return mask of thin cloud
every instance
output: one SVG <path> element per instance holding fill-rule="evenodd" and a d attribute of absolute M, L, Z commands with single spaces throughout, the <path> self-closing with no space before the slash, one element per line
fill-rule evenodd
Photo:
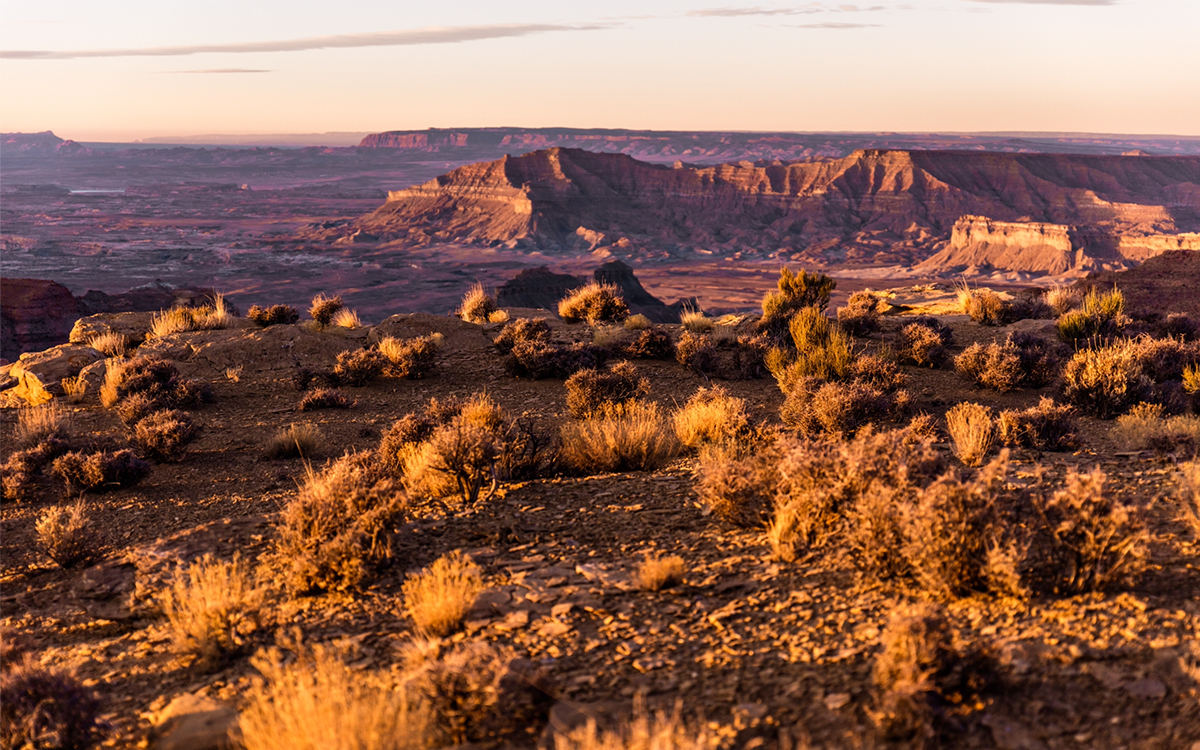
<path fill-rule="evenodd" d="M 216 69 L 187 70 L 175 71 L 166 71 L 170 73 L 183 74 L 243 74 L 266 73 L 272 72 L 271 70 L 263 69 L 229 68 L 220 68 Z"/>
<path fill-rule="evenodd" d="M 878 24 L 849 23 L 837 22 L 823 22 L 825 23 L 801 24 L 784 24 L 790 28 L 825 29 L 849 29 L 876 28 L 882 26 Z"/>
<path fill-rule="evenodd" d="M 886 6 L 861 7 L 850 4 L 845 4 L 835 7 L 826 7 L 816 3 L 804 6 L 779 8 L 745 7 L 724 7 L 689 11 L 686 15 L 693 17 L 735 17 L 758 16 L 791 16 L 824 13 L 857 12 L 869 12 L 887 10 Z"/>
<path fill-rule="evenodd" d="M 458 43 L 490 39 L 520 37 L 534 34 L 569 31 L 586 31 L 612 28 L 611 24 L 564 25 L 557 24 L 499 24 L 479 26 L 437 27 L 395 31 L 336 35 L 286 40 L 164 47 L 62 51 L 40 50 L 0 50 L 0 58 L 13 59 L 62 59 L 124 57 L 158 57 L 181 56 L 209 53 L 246 53 L 287 52 L 325 49 Z"/>
<path fill-rule="evenodd" d="M 1030 4 L 1053 5 L 1103 6 L 1109 6 L 1116 5 L 1119 0 L 972 0 L 977 3 L 1000 4 Z"/>

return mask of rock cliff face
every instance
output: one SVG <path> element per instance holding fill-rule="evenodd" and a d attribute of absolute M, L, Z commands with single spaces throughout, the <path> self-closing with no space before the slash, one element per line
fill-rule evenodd
<path fill-rule="evenodd" d="M 619 155 L 557 148 L 465 166 L 421 185 L 389 193 L 387 203 L 352 226 L 399 244 L 474 243 L 569 251 L 611 249 L 624 256 L 661 257 L 694 253 L 850 263 L 914 263 L 946 247 L 961 216 L 986 216 L 995 222 L 1086 225 L 1109 237 L 1173 234 L 1200 229 L 1200 157 L 1125 157 L 932 151 L 861 151 L 841 159 L 784 164 L 739 163 L 700 167 L 654 165 Z M 1030 235 L 1043 249 L 1033 255 L 1067 252 L 1067 243 L 1048 228 Z M 1045 264 L 1046 268 L 1072 264 L 1061 258 Z"/>
<path fill-rule="evenodd" d="M 35 279 L 3 278 L 0 282 L 0 357 L 11 361 L 24 352 L 41 351 L 66 341 L 74 322 L 81 315 L 78 301 L 65 286 L 52 281 Z"/>

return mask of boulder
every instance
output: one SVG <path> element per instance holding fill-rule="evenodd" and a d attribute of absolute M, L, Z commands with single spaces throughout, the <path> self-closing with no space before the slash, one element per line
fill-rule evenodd
<path fill-rule="evenodd" d="M 151 328 L 156 312 L 125 312 L 121 313 L 101 313 L 77 319 L 69 334 L 69 343 L 86 343 L 97 336 L 110 333 L 115 333 L 125 336 L 131 346 L 140 345 L 145 339 Z"/>
<path fill-rule="evenodd" d="M 238 713 L 228 705 L 205 696 L 187 693 L 175 697 L 153 720 L 153 727 L 150 734 L 150 747 L 156 750 L 231 750 L 236 746 L 230 735 L 237 731 Z"/>
<path fill-rule="evenodd" d="M 83 398 L 88 398 L 98 394 L 107 374 L 107 360 L 100 360 L 84 367 L 80 372 L 78 376 L 83 382 L 84 386 L 83 393 Z"/>
<path fill-rule="evenodd" d="M 41 352 L 22 354 L 20 358 L 9 370 L 8 375 L 18 381 L 12 394 L 32 405 L 44 403 L 65 394 L 60 384 L 62 379 L 76 376 L 85 367 L 103 359 L 103 355 L 90 347 L 70 344 L 63 344 Z"/>

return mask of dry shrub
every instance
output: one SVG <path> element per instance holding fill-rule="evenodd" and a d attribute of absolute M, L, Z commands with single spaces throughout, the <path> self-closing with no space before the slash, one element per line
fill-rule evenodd
<path fill-rule="evenodd" d="M 1116 501 L 1104 491 L 1106 476 L 1098 467 L 1089 474 L 1070 473 L 1065 488 L 1047 497 L 1035 497 L 1035 506 L 1042 521 L 1042 571 L 1054 587 L 1073 592 L 1096 591 L 1133 581 L 1145 569 L 1148 538 L 1143 509 Z"/>
<path fill-rule="evenodd" d="M 87 380 L 81 375 L 63 378 L 60 381 L 60 386 L 63 390 L 69 403 L 76 404 L 81 403 L 85 398 L 87 394 Z"/>
<path fill-rule="evenodd" d="M 510 315 L 508 311 L 502 309 L 498 309 L 489 314 L 488 319 L 488 323 L 495 324 L 503 324 L 508 322 L 510 318 Z"/>
<path fill-rule="evenodd" d="M 623 348 L 626 337 L 626 333 L 623 328 L 609 325 L 597 325 L 592 330 L 592 343 L 596 346 L 614 351 L 618 351 Z"/>
<path fill-rule="evenodd" d="M 434 333 L 426 336 L 400 340 L 390 336 L 383 338 L 378 345 L 378 350 L 386 360 L 383 372 L 390 377 L 413 379 L 421 378 L 432 371 L 436 364 L 438 352 L 444 339 L 441 333 Z"/>
<path fill-rule="evenodd" d="M 1117 418 L 1112 434 L 1128 449 L 1151 449 L 1167 452 L 1180 448 L 1193 449 L 1200 444 L 1200 417 L 1192 415 L 1167 416 L 1162 406 L 1158 404 L 1141 403 L 1134 406 L 1129 413 Z"/>
<path fill-rule="evenodd" d="M 98 548 L 94 535 L 95 529 L 89 529 L 89 518 L 86 507 L 80 499 L 71 505 L 63 506 L 55 505 L 47 508 L 38 518 L 35 528 L 39 545 L 49 558 L 62 568 L 67 569 L 92 560 L 96 557 Z"/>
<path fill-rule="evenodd" d="M 1012 320 L 1012 306 L 995 293 L 989 290 L 972 290 L 964 284 L 958 290 L 958 299 L 961 311 L 970 316 L 972 320 L 983 325 L 993 326 L 1004 325 Z"/>
<path fill-rule="evenodd" d="M 837 320 L 844 329 L 855 336 L 865 336 L 875 332 L 879 329 L 882 310 L 887 304 L 877 293 L 865 290 L 852 293 L 848 298 L 846 306 L 837 309 Z"/>
<path fill-rule="evenodd" d="M 177 307 L 160 313 L 152 318 L 151 327 L 146 338 L 156 338 L 180 332 L 204 330 L 215 330 L 228 328 L 232 323 L 235 316 L 233 310 L 221 294 L 214 295 L 212 306 L 197 307 Z"/>
<path fill-rule="evenodd" d="M 367 385 L 382 375 L 389 364 L 388 358 L 377 349 L 361 349 L 350 351 L 344 351 L 338 354 L 333 371 L 341 383 L 351 386 L 360 387 Z"/>
<path fill-rule="evenodd" d="M 731 396 L 723 387 L 715 386 L 710 388 L 701 388 L 688 400 L 687 404 L 674 415 L 673 422 L 676 435 L 684 446 L 695 450 L 702 446 L 732 442 L 746 435 L 751 429 L 745 400 Z"/>
<path fill-rule="evenodd" d="M 1082 303 L 1084 295 L 1081 288 L 1074 286 L 1055 285 L 1046 290 L 1043 296 L 1043 300 L 1057 316 L 1062 316 Z"/>
<path fill-rule="evenodd" d="M 841 380 L 848 376 L 854 359 L 851 337 L 836 324 L 832 322 L 816 307 L 807 307 L 797 311 L 788 326 L 795 353 L 774 348 L 764 362 L 785 393 L 791 392 L 794 384 L 806 378 L 814 378 L 822 380 Z"/>
<path fill-rule="evenodd" d="M 96 335 L 87 341 L 89 346 L 102 354 L 107 358 L 120 357 L 124 356 L 129 347 L 127 338 L 123 335 L 114 331 L 108 331 L 108 332 Z"/>
<path fill-rule="evenodd" d="M 302 458 L 311 458 L 324 450 L 326 443 L 324 436 L 317 425 L 305 423 L 291 425 L 287 428 L 279 430 L 267 443 L 264 448 L 264 456 L 269 459 Z"/>
<path fill-rule="evenodd" d="M 105 383 L 101 390 L 101 399 L 104 406 L 112 407 L 133 396 L 141 396 L 151 408 L 146 409 L 145 415 L 154 410 L 193 407 L 213 399 L 211 388 L 199 381 L 182 378 L 173 363 L 153 355 L 143 355 L 124 362 L 110 361 L 107 366 Z"/>
<path fill-rule="evenodd" d="M 635 580 L 641 589 L 647 591 L 658 591 L 664 588 L 668 588 L 683 583 L 686 572 L 686 564 L 683 558 L 679 556 L 662 556 L 648 553 L 637 567 L 635 574 Z"/>
<path fill-rule="evenodd" d="M 1037 406 L 1022 410 L 1005 410 L 1000 413 L 997 424 L 999 441 L 1007 447 L 1021 447 L 1051 451 L 1066 451 L 1077 447 L 1079 443 L 1076 428 L 1075 411 L 1070 405 L 1057 405 L 1053 399 L 1042 396 Z"/>
<path fill-rule="evenodd" d="M 417 750 L 428 747 L 430 722 L 427 710 L 418 702 L 410 700 L 407 691 L 396 690 L 378 674 L 349 667 L 340 654 L 328 648 L 318 646 L 300 654 L 296 660 L 285 660 L 277 649 L 258 654 L 251 662 L 264 678 L 254 681 L 239 717 L 240 745 L 247 750 Z"/>
<path fill-rule="evenodd" d="M 402 472 L 409 492 L 430 497 L 444 497 L 456 494 L 467 505 L 492 498 L 498 487 L 500 476 L 498 467 L 505 453 L 510 424 L 507 415 L 485 394 L 478 394 L 462 404 L 454 404 L 455 413 L 446 415 L 443 420 L 430 419 L 427 442 L 404 451 Z M 395 435 L 390 442 L 395 442 L 407 436 Z M 430 401 L 431 407 L 440 407 L 437 401 Z"/>
<path fill-rule="evenodd" d="M 558 313 L 563 320 L 569 323 L 585 321 L 591 324 L 602 322 L 620 322 L 629 316 L 628 306 L 620 294 L 620 290 L 614 285 L 593 282 L 572 291 L 558 303 Z"/>
<path fill-rule="evenodd" d="M 1180 520 L 1188 526 L 1196 539 L 1200 541 L 1200 460 L 1194 460 L 1180 465 L 1180 472 L 1177 478 L 1178 496 L 1181 505 Z"/>
<path fill-rule="evenodd" d="M 143 456 L 164 463 L 178 462 L 184 455 L 187 443 L 194 439 L 199 432 L 199 428 L 187 413 L 179 410 L 164 410 L 154 412 L 138 421 L 131 436 L 133 442 Z"/>
<path fill-rule="evenodd" d="M 494 342 L 497 349 L 504 353 L 511 352 L 516 345 L 524 343 L 545 344 L 549 342 L 551 335 L 551 329 L 547 320 L 543 318 L 519 318 L 508 323 L 502 328 Z"/>
<path fill-rule="evenodd" d="M 623 355 L 632 358 L 668 360 L 676 358 L 675 346 L 667 332 L 658 328 L 647 327 L 640 330 L 638 336 L 623 346 Z"/>
<path fill-rule="evenodd" d="M 940 331 L 929 324 L 913 322 L 901 328 L 900 356 L 903 361 L 922 367 L 938 368 L 945 362 L 949 355 L 946 337 L 941 331 L 949 332 L 948 328 L 943 327 Z"/>
<path fill-rule="evenodd" d="M 260 327 L 268 327 L 273 325 L 292 324 L 298 322 L 300 316 L 298 311 L 293 307 L 288 305 L 275 305 L 265 308 L 252 304 L 247 313 L 247 318 Z"/>
<path fill-rule="evenodd" d="M 790 321 L 797 312 L 810 307 L 822 311 L 827 307 L 831 293 L 836 287 L 836 282 L 832 278 L 820 273 L 810 273 L 802 269 L 797 275 L 786 267 L 781 269 L 776 290 L 765 294 L 762 303 L 763 315 L 759 322 L 759 330 L 774 340 L 782 342 L 785 338 Z"/>
<path fill-rule="evenodd" d="M 419 573 L 408 577 L 403 586 L 406 610 L 420 632 L 427 636 L 447 636 L 459 628 L 484 587 L 480 568 L 458 550 L 443 556 Z"/>
<path fill-rule="evenodd" d="M 46 404 L 18 409 L 17 425 L 13 435 L 13 445 L 20 449 L 33 448 L 48 440 L 61 440 L 67 436 L 69 422 L 67 412 L 51 402 Z"/>
<path fill-rule="evenodd" d="M 206 554 L 203 558 L 177 570 L 173 578 L 158 598 L 167 622 L 167 629 L 174 651 L 182 657 L 208 668 L 215 666 L 246 649 L 259 628 L 265 596 L 249 565 L 236 556 L 229 562 L 220 561 Z"/>
<path fill-rule="evenodd" d="M 699 334 L 707 333 L 712 330 L 714 324 L 712 319 L 705 316 L 704 312 L 697 310 L 684 310 L 680 316 L 680 321 L 683 328 L 688 331 Z"/>
<path fill-rule="evenodd" d="M 0 485 L 4 501 L 28 499 L 34 485 L 36 477 L 40 475 L 44 467 L 69 450 L 69 442 L 56 438 L 46 438 L 35 447 L 13 452 L 0 468 Z"/>
<path fill-rule="evenodd" d="M 1152 380 L 1159 383 L 1175 380 L 1182 381 L 1186 367 L 1193 366 L 1200 358 L 1200 345 L 1179 339 L 1167 338 L 1158 339 L 1147 336 L 1140 336 L 1134 340 L 1134 350 L 1145 374 Z"/>
<path fill-rule="evenodd" d="M 868 425 L 877 425 L 902 414 L 907 398 L 898 401 L 896 396 L 862 382 L 822 382 L 815 378 L 809 378 L 795 383 L 781 407 L 780 416 L 785 425 L 808 437 L 816 437 L 823 433 L 838 435 L 852 435 Z"/>
<path fill-rule="evenodd" d="M 657 404 L 634 401 L 606 408 L 599 415 L 577 422 L 565 424 L 561 429 L 562 453 L 564 460 L 580 471 L 593 472 L 646 471 L 660 468 L 679 454 L 680 445 L 671 426 L 661 413 Z"/>
<path fill-rule="evenodd" d="M 532 379 L 555 378 L 565 378 L 580 370 L 601 367 L 608 358 L 608 350 L 593 344 L 580 342 L 565 346 L 551 345 L 538 342 L 523 342 L 514 345 L 504 363 L 505 371 L 513 377 L 527 377 Z"/>
<path fill-rule="evenodd" d="M 136 485 L 150 473 L 150 465 L 136 456 L 131 450 L 125 449 L 113 452 L 101 451 L 86 453 L 80 451 L 68 452 L 53 461 L 50 472 L 66 484 L 68 492 L 102 492 Z"/>
<path fill-rule="evenodd" d="M 592 719 L 566 733 L 556 733 L 554 750 L 713 750 L 721 744 L 719 736 L 702 724 L 695 727 L 688 726 L 680 716 L 680 709 L 678 704 L 672 713 L 660 712 L 652 714 L 646 709 L 642 700 L 638 697 L 634 703 L 633 716 L 612 727 L 602 731 Z"/>
<path fill-rule="evenodd" d="M 717 350 L 710 336 L 689 331 L 685 331 L 675 346 L 675 358 L 681 365 L 695 373 L 706 377 L 716 373 L 719 366 L 719 359 Z"/>
<path fill-rule="evenodd" d="M 239 366 L 226 368 L 224 373 L 228 381 L 235 383 L 240 383 L 241 376 L 244 370 L 244 366 L 240 365 Z"/>
<path fill-rule="evenodd" d="M 302 412 L 328 408 L 347 409 L 354 407 L 357 401 L 339 390 L 327 388 L 314 390 L 305 394 L 298 404 L 297 409 Z"/>
<path fill-rule="evenodd" d="M 336 327 L 350 329 L 355 329 L 362 328 L 363 324 L 356 311 L 348 308 L 341 308 L 333 316 L 331 320 L 331 324 Z"/>
<path fill-rule="evenodd" d="M 1108 346 L 1077 351 L 1068 361 L 1063 372 L 1064 396 L 1083 410 L 1103 419 L 1112 418 L 1135 404 L 1146 400 L 1151 393 L 1153 382 L 1144 373 L 1136 342 L 1118 341 Z"/>
<path fill-rule="evenodd" d="M 1056 322 L 1059 336 L 1063 341 L 1074 346 L 1095 338 L 1115 335 L 1129 323 L 1128 318 L 1124 315 L 1125 301 L 1123 293 L 1117 287 L 1101 295 L 1093 287 L 1083 299 L 1079 308 L 1063 313 Z"/>
<path fill-rule="evenodd" d="M 639 331 L 648 329 L 653 325 L 649 318 L 641 314 L 635 314 L 627 317 L 623 324 L 624 328 L 629 331 Z"/>
<path fill-rule="evenodd" d="M 345 306 L 341 296 L 328 297 L 323 294 L 318 294 L 312 299 L 309 314 L 319 327 L 325 328 L 332 324 L 334 316 Z"/>
<path fill-rule="evenodd" d="M 1056 375 L 1061 358 L 1057 347 L 1039 337 L 1025 333 L 1009 334 L 1004 343 L 992 342 L 986 346 L 976 341 L 954 360 L 959 373 L 981 386 L 1003 393 L 1022 386 L 1041 387 L 1051 382 Z"/>
<path fill-rule="evenodd" d="M 0 746 L 5 750 L 19 750 L 49 748 L 80 750 L 97 746 L 103 741 L 107 726 L 100 716 L 103 703 L 99 696 L 72 673 L 48 669 L 36 663 L 30 654 L 17 659 L 14 654 L 6 654 L 0 669 Z"/>
<path fill-rule="evenodd" d="M 456 316 L 465 321 L 482 325 L 489 322 L 490 316 L 498 310 L 494 297 L 487 292 L 481 282 L 473 284 L 464 296 L 459 306 L 455 312 Z"/>
<path fill-rule="evenodd" d="M 990 407 L 968 402 L 961 402 L 946 412 L 947 428 L 954 443 L 954 453 L 966 466 L 978 466 L 991 450 L 996 440 L 997 430 L 993 417 L 993 411 Z"/>
<path fill-rule="evenodd" d="M 408 497 L 388 478 L 381 477 L 379 467 L 370 453 L 348 453 L 317 474 L 310 469 L 297 495 L 284 506 L 279 518 L 273 556 L 282 573 L 283 582 L 294 593 L 353 590 L 367 579 L 373 567 L 391 557 L 391 532 L 407 513 Z"/>
<path fill-rule="evenodd" d="M 613 365 L 607 370 L 586 369 L 576 372 L 566 380 L 567 406 L 572 418 L 581 419 L 596 415 L 605 407 L 626 402 L 647 396 L 649 392 L 649 380 L 638 375 L 635 367 L 626 360 Z"/>

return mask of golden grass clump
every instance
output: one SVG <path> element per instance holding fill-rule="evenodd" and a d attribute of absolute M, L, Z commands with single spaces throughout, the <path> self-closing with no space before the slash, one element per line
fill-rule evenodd
<path fill-rule="evenodd" d="M 992 409 L 983 405 L 967 402 L 961 402 L 946 412 L 947 428 L 954 443 L 954 453 L 966 466 L 979 466 L 991 450 L 996 440 L 997 431 Z"/>
<path fill-rule="evenodd" d="M 363 325 L 358 315 L 357 311 L 344 307 L 336 312 L 332 317 L 331 322 L 334 327 L 349 329 L 355 329 L 362 328 Z"/>
<path fill-rule="evenodd" d="M 751 428 L 745 400 L 731 396 L 728 391 L 719 386 L 699 389 L 673 417 L 673 425 L 677 436 L 682 444 L 688 448 L 697 449 L 704 445 L 729 443 L 745 435 Z"/>
<path fill-rule="evenodd" d="M 556 734 L 554 750 L 714 750 L 720 743 L 720 737 L 702 725 L 690 727 L 682 719 L 678 704 L 672 713 L 661 712 L 651 713 L 646 709 L 643 698 L 635 699 L 632 716 L 619 724 L 602 731 L 593 719 L 567 733 Z"/>
<path fill-rule="evenodd" d="M 437 361 L 437 356 L 444 339 L 443 334 L 435 332 L 429 335 L 401 340 L 391 336 L 386 336 L 378 343 L 378 350 L 388 362 L 384 367 L 384 374 L 390 377 L 413 379 L 421 378 L 433 370 Z"/>
<path fill-rule="evenodd" d="M 1180 447 L 1194 449 L 1200 445 L 1200 415 L 1167 415 L 1160 404 L 1138 403 L 1126 414 L 1117 418 L 1113 431 L 1114 437 L 1128 449 L 1154 449 L 1166 452 Z"/>
<path fill-rule="evenodd" d="M 394 689 L 381 675 L 349 667 L 342 656 L 332 649 L 316 646 L 293 661 L 285 661 L 279 650 L 260 652 L 251 662 L 262 676 L 249 690 L 247 704 L 239 714 L 240 746 L 248 750 L 416 750 L 427 747 L 430 737 L 430 718 L 423 705 L 409 698 L 407 691 Z"/>
<path fill-rule="evenodd" d="M 626 330 L 631 331 L 639 331 L 651 328 L 653 324 L 648 317 L 642 314 L 634 314 L 625 319 L 623 325 Z"/>
<path fill-rule="evenodd" d="M 1044 291 L 1043 300 L 1057 316 L 1061 316 L 1074 309 L 1082 303 L 1084 297 L 1082 289 L 1075 286 L 1055 285 Z"/>
<path fill-rule="evenodd" d="M 68 402 L 74 404 L 80 403 L 85 399 L 87 392 L 87 380 L 81 375 L 70 377 L 61 378 L 60 384 L 66 396 Z"/>
<path fill-rule="evenodd" d="M 65 410 L 51 402 L 43 405 L 21 408 L 18 412 L 17 426 L 13 438 L 14 445 L 23 448 L 35 447 L 50 438 L 61 438 L 65 435 L 69 421 Z"/>
<path fill-rule="evenodd" d="M 680 321 L 684 329 L 696 333 L 707 333 L 712 330 L 715 322 L 701 311 L 697 310 L 686 310 L 680 314 Z"/>
<path fill-rule="evenodd" d="M 159 596 L 174 651 L 205 666 L 211 667 L 247 648 L 260 625 L 265 596 L 250 567 L 237 556 L 227 563 L 206 555 L 199 560 L 178 571 L 168 587 Z"/>
<path fill-rule="evenodd" d="M 1192 395 L 1200 395 L 1200 364 L 1193 364 L 1185 367 L 1182 374 L 1182 383 L 1185 393 Z"/>
<path fill-rule="evenodd" d="M 627 361 L 621 361 L 606 369 L 585 369 L 572 374 L 564 383 L 567 393 L 567 406 L 572 418 L 581 419 L 596 415 L 608 406 L 625 403 L 648 395 L 650 388 L 649 380 L 639 375 L 635 366 Z"/>
<path fill-rule="evenodd" d="M 101 404 L 107 408 L 113 408 L 121 398 L 120 389 L 129 361 L 113 357 L 106 362 L 105 376 L 99 391 Z"/>
<path fill-rule="evenodd" d="M 508 322 L 510 318 L 508 311 L 499 308 L 488 315 L 487 322 L 491 324 L 503 324 Z"/>
<path fill-rule="evenodd" d="M 413 620 L 420 632 L 428 636 L 446 636 L 458 629 L 484 588 L 481 571 L 477 565 L 459 551 L 455 551 L 440 558 L 420 573 L 411 576 L 402 584 L 406 610 Z"/>
<path fill-rule="evenodd" d="M 231 325 L 235 317 L 232 310 L 225 300 L 223 294 L 214 294 L 212 306 L 196 307 L 178 307 L 163 311 L 152 318 L 151 329 L 146 338 L 156 338 L 176 333 L 190 331 L 226 329 Z"/>
<path fill-rule="evenodd" d="M 683 558 L 676 555 L 664 556 L 648 553 L 639 564 L 635 573 L 635 579 L 638 585 L 642 590 L 654 592 L 683 583 L 686 572 L 686 564 Z"/>
<path fill-rule="evenodd" d="M 48 507 L 38 518 L 35 528 L 39 547 L 60 567 L 66 569 L 94 559 L 97 552 L 97 544 L 94 536 L 95 530 L 89 528 L 89 518 L 86 507 L 81 499 L 74 503 L 64 506 L 56 505 Z"/>
<path fill-rule="evenodd" d="M 498 311 L 494 297 L 486 291 L 482 283 L 476 282 L 466 293 L 454 314 L 465 321 L 480 324 L 489 323 L 492 315 Z"/>
<path fill-rule="evenodd" d="M 300 458 L 311 458 L 324 450 L 326 443 L 323 433 L 317 425 L 309 423 L 291 424 L 288 428 L 279 430 L 267 443 L 264 449 L 264 456 L 269 459 Z"/>
<path fill-rule="evenodd" d="M 574 467 L 583 471 L 602 472 L 651 470 L 661 467 L 678 455 L 680 446 L 673 429 L 656 404 L 639 401 L 633 401 L 607 407 L 597 416 L 563 425 L 560 432 L 563 458 Z"/>
<path fill-rule="evenodd" d="M 1012 316 L 1012 305 L 994 292 L 984 289 L 972 289 L 964 283 L 956 288 L 960 311 L 970 316 L 972 320 L 983 325 L 995 326 L 1007 323 Z"/>
<path fill-rule="evenodd" d="M 124 356 L 129 347 L 127 338 L 123 335 L 114 331 L 109 331 L 97 335 L 88 340 L 88 345 L 108 358 Z"/>
<path fill-rule="evenodd" d="M 625 340 L 625 333 L 624 329 L 614 326 L 606 325 L 597 325 L 592 332 L 592 342 L 595 346 L 610 349 L 618 349 Z"/>
<path fill-rule="evenodd" d="M 319 328 L 325 328 L 332 324 L 334 317 L 344 306 L 341 296 L 329 297 L 322 293 L 317 295 L 312 299 L 309 311 L 310 315 Z"/>
<path fill-rule="evenodd" d="M 593 282 L 572 291 L 558 303 L 558 313 L 563 320 L 569 323 L 585 321 L 590 324 L 605 322 L 621 322 L 629 316 L 629 309 L 619 290 L 615 285 Z"/>

